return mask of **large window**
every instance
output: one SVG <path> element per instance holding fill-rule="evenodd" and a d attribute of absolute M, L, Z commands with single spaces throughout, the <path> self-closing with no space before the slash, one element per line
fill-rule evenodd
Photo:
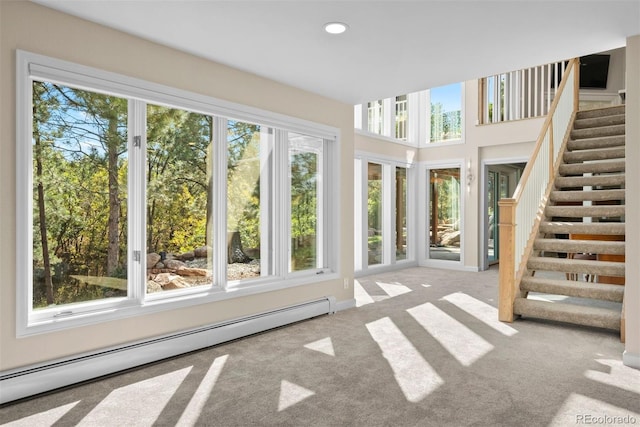
<path fill-rule="evenodd" d="M 229 119 L 227 126 L 227 280 L 238 280 L 266 276 L 273 274 L 270 230 L 272 229 L 270 221 L 272 216 L 271 193 L 272 187 L 271 180 L 273 141 L 273 129 Z"/>
<path fill-rule="evenodd" d="M 123 297 L 127 297 L 127 191 L 128 173 L 127 122 L 127 100 L 45 81 L 34 80 L 32 84 L 33 107 L 31 140 L 32 144 L 32 208 L 30 214 L 32 221 L 32 308 L 36 310 L 86 301 Z"/>
<path fill-rule="evenodd" d="M 290 202 L 290 257 L 289 272 L 318 268 L 322 267 L 324 257 L 321 238 L 323 226 L 323 207 L 324 201 L 322 183 L 322 158 L 323 144 L 322 139 L 294 133 L 289 133 L 289 169 L 291 197 Z"/>
<path fill-rule="evenodd" d="M 430 114 L 430 135 L 429 142 L 435 142 L 453 140 L 459 140 L 462 136 L 462 83 L 457 83 L 449 85 L 435 88 L 429 90 Z"/>
<path fill-rule="evenodd" d="M 212 116 L 195 113 L 180 109 L 148 104 L 146 110 L 146 130 L 147 140 L 146 149 L 146 244 L 147 278 L 146 293 L 152 293 L 208 285 L 212 282 L 212 265 L 211 232 L 213 215 L 213 207 L 211 181 L 211 161 L 213 150 L 214 120 Z"/>
<path fill-rule="evenodd" d="M 24 126 L 18 129 L 18 233 L 18 299 L 19 334 L 45 331 L 143 312 L 171 308 L 174 301 L 184 307 L 186 294 L 192 303 L 217 300 L 228 288 L 243 288 L 249 293 L 282 288 L 301 275 L 307 275 L 305 282 L 320 280 L 319 272 L 332 273 L 337 259 L 336 234 L 328 224 L 336 220 L 335 202 L 326 196 L 337 186 L 331 168 L 336 164 L 335 129 L 257 111 L 169 88 L 147 87 L 148 83 L 28 53 L 19 52 L 18 115 Z"/>

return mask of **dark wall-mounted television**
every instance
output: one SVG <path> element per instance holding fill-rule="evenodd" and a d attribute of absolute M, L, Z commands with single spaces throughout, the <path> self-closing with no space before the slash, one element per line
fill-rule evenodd
<path fill-rule="evenodd" d="M 610 55 L 604 54 L 595 54 L 593 55 L 584 56 L 580 58 L 580 88 L 589 89 L 607 89 L 608 70 L 609 70 Z"/>

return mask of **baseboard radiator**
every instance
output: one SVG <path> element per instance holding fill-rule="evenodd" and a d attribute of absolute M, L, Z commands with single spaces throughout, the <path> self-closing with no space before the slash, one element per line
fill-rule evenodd
<path fill-rule="evenodd" d="M 335 313 L 336 305 L 334 297 L 327 297 L 322 299 L 246 317 L 223 322 L 168 335 L 62 359 L 9 371 L 0 372 L 0 405 L 12 401 L 124 370 L 236 339 L 321 315 Z"/>

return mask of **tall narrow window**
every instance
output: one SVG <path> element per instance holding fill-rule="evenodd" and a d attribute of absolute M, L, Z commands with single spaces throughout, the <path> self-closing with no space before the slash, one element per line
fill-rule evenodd
<path fill-rule="evenodd" d="M 147 264 L 147 293 L 186 288 L 212 284 L 212 227 L 213 217 L 212 184 L 213 117 L 178 109 L 147 104 L 147 162 L 146 166 L 147 190 L 146 229 Z"/>
<path fill-rule="evenodd" d="M 323 149 L 324 139 L 290 132 L 289 136 L 290 200 L 290 215 L 291 219 L 290 236 L 290 255 L 289 272 L 319 268 L 323 268 L 323 255 L 323 199 L 322 174 Z"/>
<path fill-rule="evenodd" d="M 372 133 L 379 134 L 383 133 L 384 125 L 383 127 L 384 115 L 383 100 L 378 100 L 367 103 L 368 113 L 368 131 Z"/>
<path fill-rule="evenodd" d="M 429 258 L 434 259 L 460 261 L 461 218 L 460 201 L 460 168 L 444 168 L 442 169 L 430 169 L 429 174 Z"/>
<path fill-rule="evenodd" d="M 449 85 L 435 88 L 429 90 L 430 104 L 430 142 L 434 142 L 461 139 L 462 135 L 462 83 L 457 83 Z"/>
<path fill-rule="evenodd" d="M 33 171 L 33 290 L 32 305 L 33 309 L 101 299 L 127 296 L 127 191 L 128 169 L 127 126 L 127 99 L 115 97 L 47 82 L 34 81 L 32 86 L 33 100 L 33 131 L 32 135 Z"/>
<path fill-rule="evenodd" d="M 229 119 L 227 130 L 227 280 L 238 280 L 254 278 L 271 274 L 270 250 L 270 234 L 272 229 L 269 225 L 270 201 L 269 193 L 271 189 L 270 177 L 273 130 L 267 127 Z"/>
<path fill-rule="evenodd" d="M 396 260 L 403 260 L 407 258 L 407 169 L 403 167 L 396 167 L 395 196 L 396 196 L 395 205 L 395 218 L 396 222 L 395 227 L 395 248 Z"/>
<path fill-rule="evenodd" d="M 395 138 L 403 141 L 407 140 L 408 109 L 407 98 L 406 94 L 401 96 L 397 96 L 395 100 Z"/>
<path fill-rule="evenodd" d="M 382 164 L 368 163 L 368 181 L 367 185 L 368 195 L 367 199 L 368 209 L 368 265 L 382 264 L 384 262 L 383 229 L 384 219 L 383 168 Z"/>

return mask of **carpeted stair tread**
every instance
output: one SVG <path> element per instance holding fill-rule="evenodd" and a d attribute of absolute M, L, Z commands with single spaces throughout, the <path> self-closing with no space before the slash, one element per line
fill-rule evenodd
<path fill-rule="evenodd" d="M 534 271 L 553 271 L 567 273 L 579 273 L 608 276 L 625 277 L 625 262 L 620 262 L 589 260 L 570 259 L 564 258 L 538 257 L 530 257 L 527 263 L 527 269 Z"/>
<path fill-rule="evenodd" d="M 554 302 L 554 303 L 522 298 L 516 298 L 514 304 L 514 313 L 522 316 L 562 322 L 580 325 L 596 327 L 615 330 L 620 330 L 621 314 L 620 310 L 593 307 Z"/>
<path fill-rule="evenodd" d="M 580 218 L 586 217 L 611 218 L 621 217 L 625 215 L 625 205 L 599 205 L 595 206 L 547 206 L 545 210 L 546 217 Z"/>
<path fill-rule="evenodd" d="M 570 134 L 570 138 L 574 140 L 578 139 L 587 138 L 606 137 L 604 136 L 625 135 L 625 124 L 620 125 L 616 125 L 599 127 L 582 129 L 573 129 Z"/>
<path fill-rule="evenodd" d="M 564 163 L 577 163 L 586 161 L 616 159 L 620 159 L 625 157 L 625 147 L 616 147 L 612 148 L 602 148 L 565 152 L 563 156 Z"/>
<path fill-rule="evenodd" d="M 609 175 L 579 176 L 556 177 L 555 184 L 556 188 L 576 188 L 586 186 L 621 186 L 625 184 L 625 174 L 607 174 Z"/>
<path fill-rule="evenodd" d="M 576 175 L 581 175 L 585 173 L 601 173 L 624 172 L 626 164 L 624 160 L 615 160 L 611 161 L 601 161 L 589 163 L 561 164 L 559 168 L 559 172 L 561 176 Z"/>
<path fill-rule="evenodd" d="M 559 191 L 555 190 L 550 193 L 550 200 L 556 202 L 579 201 L 621 201 L 625 199 L 625 189 L 608 189 L 606 190 L 595 190 L 573 191 Z"/>
<path fill-rule="evenodd" d="M 539 231 L 543 233 L 564 234 L 588 234 L 611 235 L 625 235 L 625 224 L 621 222 L 605 223 L 591 222 L 593 223 L 571 222 L 547 221 L 543 221 L 540 225 Z"/>
<path fill-rule="evenodd" d="M 593 109 L 581 110 L 577 112 L 576 119 L 579 120 L 591 118 L 598 117 L 613 115 L 625 114 L 625 105 L 618 105 L 618 106 L 598 108 Z"/>
<path fill-rule="evenodd" d="M 617 135 L 615 136 L 611 136 L 596 138 L 587 138 L 575 140 L 569 140 L 567 144 L 567 149 L 571 151 L 587 149 L 604 148 L 624 146 L 625 144 L 625 135 Z"/>
<path fill-rule="evenodd" d="M 543 293 L 593 299 L 616 302 L 622 302 L 624 295 L 624 286 L 593 282 L 546 279 L 532 276 L 522 278 L 520 288 L 522 291 Z"/>
<path fill-rule="evenodd" d="M 579 129 L 599 127 L 615 125 L 624 124 L 625 122 L 625 114 L 607 115 L 589 118 L 577 118 L 574 123 L 574 128 Z"/>
<path fill-rule="evenodd" d="M 584 240 L 564 239 L 542 238 L 534 240 L 534 249 L 548 252 L 571 253 L 585 253 L 608 254 L 620 255 L 625 254 L 625 241 Z"/>

